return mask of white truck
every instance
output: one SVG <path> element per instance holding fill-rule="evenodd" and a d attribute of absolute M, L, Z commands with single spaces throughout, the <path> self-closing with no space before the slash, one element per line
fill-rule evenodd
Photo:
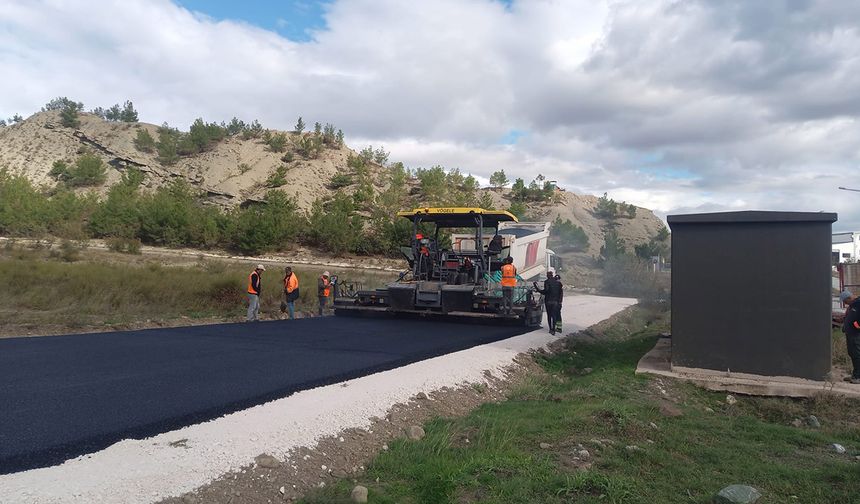
<path fill-rule="evenodd" d="M 510 255 L 520 277 L 527 282 L 545 279 L 548 268 L 557 271 L 560 266 L 560 260 L 553 251 L 548 248 L 547 244 L 550 232 L 551 222 L 501 222 L 498 231 L 502 238 L 502 251 L 499 257 L 503 258 Z M 452 234 L 452 245 L 454 251 L 467 250 L 475 250 L 475 239 L 473 234 Z M 493 236 L 483 236 L 485 250 Z"/>

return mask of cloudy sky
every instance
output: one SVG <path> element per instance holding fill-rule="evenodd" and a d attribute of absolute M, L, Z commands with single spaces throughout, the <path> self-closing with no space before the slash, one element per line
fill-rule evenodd
<path fill-rule="evenodd" d="M 455 167 L 485 179 L 495 169 L 529 180 L 539 173 L 573 191 L 609 195 L 665 214 L 740 209 L 835 211 L 841 215 L 835 229 L 860 231 L 860 192 L 838 191 L 837 186 L 860 187 L 857 166 L 860 149 L 860 11 L 855 0 L 631 0 L 627 1 L 447 0 L 412 2 L 397 0 L 271 1 L 139 0 L 0 0 L 0 117 L 31 114 L 52 97 L 62 94 L 84 102 L 88 109 L 133 99 L 143 121 L 187 127 L 194 119 L 258 118 L 266 127 L 291 129 L 300 114 L 308 122 L 332 123 L 344 130 L 349 146 L 384 145 L 393 159 L 414 167 Z"/>

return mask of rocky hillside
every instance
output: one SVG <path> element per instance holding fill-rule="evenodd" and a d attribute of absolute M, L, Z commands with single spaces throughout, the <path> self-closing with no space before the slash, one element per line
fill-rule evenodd
<path fill-rule="evenodd" d="M 305 159 L 294 153 L 300 135 L 286 131 L 288 142 L 285 152 L 272 152 L 260 138 L 244 140 L 239 136 L 229 136 L 214 145 L 210 150 L 190 156 L 182 156 L 173 165 L 164 165 L 158 161 L 156 152 L 143 152 L 135 147 L 134 140 L 139 129 L 145 129 L 157 140 L 158 126 L 145 123 L 108 122 L 93 114 L 81 113 L 79 128 L 62 127 L 59 111 L 39 112 L 18 124 L 0 128 L 0 166 L 9 169 L 12 173 L 24 175 L 37 184 L 51 186 L 57 183 L 49 174 L 56 160 L 73 161 L 83 149 L 88 149 L 101 157 L 110 166 L 104 186 L 95 189 L 101 192 L 121 179 L 122 170 L 134 166 L 146 174 L 144 187 L 158 187 L 175 178 L 184 178 L 201 191 L 209 202 L 229 207 L 264 199 L 267 192 L 266 181 L 280 166 L 286 166 L 284 177 L 286 183 L 278 188 L 295 197 L 301 208 L 308 208 L 315 199 L 327 191 L 327 185 L 335 174 L 346 172 L 348 155 L 356 153 L 347 148 L 324 148 L 317 159 Z M 284 162 L 285 155 L 292 155 L 293 160 Z"/>
<path fill-rule="evenodd" d="M 63 127 L 59 110 L 38 113 L 17 124 L 0 128 L 0 167 L 26 177 L 36 184 L 50 188 L 59 183 L 51 173 L 53 164 L 60 159 L 70 164 L 85 151 L 100 157 L 108 167 L 104 182 L 93 187 L 77 188 L 78 192 L 93 191 L 101 195 L 120 180 L 123 172 L 133 166 L 144 173 L 143 190 L 151 190 L 163 186 L 176 179 L 185 180 L 198 190 L 205 202 L 227 209 L 263 201 L 273 186 L 295 198 L 300 210 L 308 211 L 315 200 L 332 195 L 337 187 L 348 194 L 357 190 L 355 167 L 348 161 L 359 154 L 340 143 L 324 146 L 313 156 L 302 156 L 301 144 L 315 133 L 268 132 L 285 138 L 285 146 L 276 153 L 258 133 L 254 138 L 235 133 L 210 144 L 202 152 L 178 157 L 171 163 L 163 163 L 155 149 L 139 149 L 134 142 L 143 129 L 154 139 L 159 139 L 159 126 L 136 122 L 109 122 L 94 114 L 80 113 L 78 127 Z M 569 265 L 567 276 L 570 282 L 581 286 L 595 286 L 600 283 L 597 260 L 607 230 L 614 229 L 628 251 L 654 237 L 665 226 L 652 212 L 643 208 L 635 208 L 635 215 L 609 219 L 598 217 L 599 198 L 591 195 L 579 195 L 558 188 L 553 195 L 541 202 L 525 203 L 525 213 L 531 220 L 567 220 L 581 228 L 588 239 L 588 245 L 575 251 L 556 244 Z M 405 207 L 433 204 L 433 196 L 420 177 L 412 176 L 406 179 L 406 190 L 399 204 Z M 361 165 L 370 181 L 363 189 L 378 194 L 386 189 L 390 177 L 388 167 L 367 161 Z M 483 188 L 470 201 L 492 202 L 494 208 L 509 209 L 514 201 L 512 190 Z M 453 191 L 453 187 L 436 188 L 436 196 Z M 272 175 L 277 175 L 280 180 L 273 184 Z"/>

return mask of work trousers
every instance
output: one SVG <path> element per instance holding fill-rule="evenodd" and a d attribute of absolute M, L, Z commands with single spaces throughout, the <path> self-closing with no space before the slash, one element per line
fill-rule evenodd
<path fill-rule="evenodd" d="M 846 340 L 848 353 L 853 365 L 853 370 L 852 377 L 855 378 L 860 379 L 860 334 L 846 334 Z"/>
<path fill-rule="evenodd" d="M 327 303 L 327 297 L 319 297 L 319 313 L 318 311 L 319 316 L 323 316 L 323 313 Z"/>
<path fill-rule="evenodd" d="M 558 321 L 559 311 L 559 304 L 555 303 L 545 302 L 545 309 L 547 317 L 547 321 L 549 328 L 550 332 L 554 333 L 556 330 L 556 326 Z"/>
<path fill-rule="evenodd" d="M 546 310 L 546 322 L 549 327 L 549 332 L 554 332 L 558 327 L 558 325 L 561 321 L 561 305 L 557 303 L 545 303 L 544 306 Z"/>
<path fill-rule="evenodd" d="M 502 289 L 503 297 L 503 301 L 502 306 L 504 313 L 509 314 L 513 307 L 513 295 L 514 289 L 513 287 L 503 286 Z"/>
<path fill-rule="evenodd" d="M 248 302 L 247 321 L 256 321 L 259 313 L 259 295 L 255 294 L 248 293 Z"/>
<path fill-rule="evenodd" d="M 290 300 L 290 294 L 285 291 L 283 293 L 281 309 L 283 313 L 284 307 L 286 307 L 290 320 L 294 319 L 295 304 L 294 300 Z"/>

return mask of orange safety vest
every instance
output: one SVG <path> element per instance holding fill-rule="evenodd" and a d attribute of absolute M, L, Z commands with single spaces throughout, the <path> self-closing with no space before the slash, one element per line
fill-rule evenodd
<path fill-rule="evenodd" d="M 299 282 L 296 274 L 292 273 L 289 277 L 284 279 L 284 288 L 287 293 L 291 293 L 296 290 L 299 286 Z"/>
<path fill-rule="evenodd" d="M 324 297 L 329 297 L 330 293 L 330 280 L 327 278 L 322 278 L 324 287 L 323 294 Z"/>
<path fill-rule="evenodd" d="M 512 264 L 505 264 L 501 266 L 502 275 L 501 284 L 504 287 L 515 287 L 517 283 L 516 275 L 517 275 L 516 267 Z"/>
<path fill-rule="evenodd" d="M 253 276 L 257 275 L 258 277 L 258 286 L 261 291 L 261 278 L 255 269 L 249 276 L 248 279 L 248 287 L 247 291 L 250 295 L 251 294 L 259 295 L 259 292 L 254 290 L 253 287 L 253 279 L 252 281 Z"/>

